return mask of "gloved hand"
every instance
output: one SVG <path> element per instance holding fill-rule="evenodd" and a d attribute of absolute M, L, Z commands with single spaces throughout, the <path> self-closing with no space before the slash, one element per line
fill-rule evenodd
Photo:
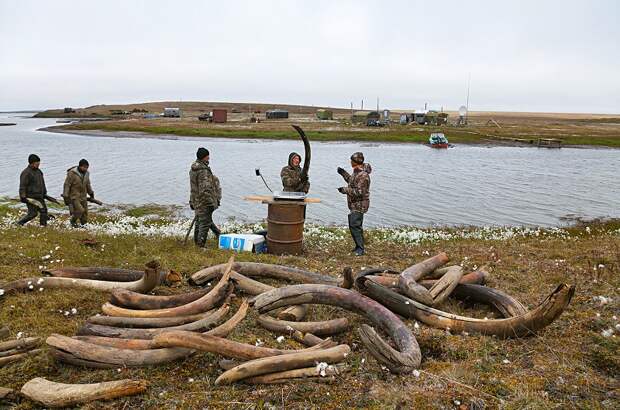
<path fill-rule="evenodd" d="M 193 210 L 194 210 L 194 207 L 192 203 L 188 204 L 190 205 L 190 209 Z"/>
<path fill-rule="evenodd" d="M 27 198 L 25 197 L 20 197 L 20 202 L 25 203 L 27 203 Z"/>
<path fill-rule="evenodd" d="M 337 172 L 341 175 L 345 175 L 346 173 L 346 172 L 342 167 L 338 167 L 337 170 Z"/>
<path fill-rule="evenodd" d="M 345 189 L 347 188 L 343 187 L 339 187 L 338 190 L 340 193 L 345 194 L 346 194 L 346 190 Z"/>
<path fill-rule="evenodd" d="M 64 204 L 68 206 L 70 203 L 70 201 L 68 197 L 62 196 L 64 203 Z M 91 197 L 92 199 L 92 196 Z"/>

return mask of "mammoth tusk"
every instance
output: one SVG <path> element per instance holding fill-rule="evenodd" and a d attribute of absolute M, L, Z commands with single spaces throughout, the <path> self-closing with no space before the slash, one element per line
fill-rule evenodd
<path fill-rule="evenodd" d="M 559 317 L 569 303 L 575 291 L 575 287 L 564 284 L 559 285 L 539 306 L 519 316 L 500 319 L 477 319 L 452 314 L 426 306 L 362 277 L 357 282 L 358 287 L 366 294 L 400 315 L 409 318 L 414 318 L 432 327 L 447 329 L 456 333 L 464 332 L 498 336 L 503 338 L 516 337 L 523 337 L 534 333 L 550 324 Z"/>
<path fill-rule="evenodd" d="M 270 278 L 302 283 L 313 283 L 328 284 L 337 286 L 340 281 L 338 278 L 290 267 L 278 265 L 249 262 L 236 262 L 233 266 L 233 270 L 241 274 L 252 278 L 257 277 Z M 221 264 L 205 268 L 193 274 L 190 279 L 190 283 L 196 285 L 200 285 L 220 276 L 225 270 L 226 264 Z"/>
<path fill-rule="evenodd" d="M 43 351 L 42 349 L 33 349 L 35 350 L 31 350 L 19 353 L 4 357 L 0 357 L 0 367 L 2 367 L 11 363 L 15 362 L 20 361 L 30 356 L 35 355 Z"/>
<path fill-rule="evenodd" d="M 171 308 L 146 310 L 140 310 L 121 308 L 113 305 L 108 302 L 102 306 L 102 310 L 106 315 L 113 316 L 152 318 L 171 317 L 196 314 L 207 311 L 221 304 L 233 290 L 233 285 L 229 282 L 230 270 L 235 257 L 231 257 L 228 264 L 228 268 L 216 286 L 213 287 L 209 293 L 194 301 L 184 305 Z"/>
<path fill-rule="evenodd" d="M 199 299 L 203 296 L 209 293 L 210 289 L 205 288 L 192 292 L 166 296 L 146 295 L 122 289 L 117 289 L 113 290 L 110 299 L 110 303 L 119 307 L 144 310 L 161 309 L 181 306 Z"/>
<path fill-rule="evenodd" d="M 128 328 L 161 328 L 181 325 L 191 323 L 199 320 L 212 313 L 213 312 L 208 312 L 192 315 L 174 317 L 158 318 L 143 318 L 112 316 L 93 316 L 88 319 L 86 323 L 106 326 Z"/>
<path fill-rule="evenodd" d="M 299 381 L 300 379 L 327 382 L 331 382 L 335 381 L 334 376 L 340 374 L 340 369 L 335 365 L 329 365 L 323 369 L 319 366 L 316 366 L 266 374 L 259 376 L 244 379 L 243 382 L 249 384 L 276 384 L 287 383 L 293 381 Z"/>
<path fill-rule="evenodd" d="M 99 400 L 108 400 L 116 398 L 138 394 L 144 392 L 147 387 L 147 382 L 142 380 L 136 381 L 127 379 L 123 380 L 104 382 L 92 384 L 65 384 L 52 382 L 43 378 L 37 377 L 24 384 L 21 390 L 21 394 L 34 401 L 49 407 L 64 407 L 73 406 Z"/>
<path fill-rule="evenodd" d="M 399 287 L 403 293 L 413 299 L 428 305 L 433 305 L 432 296 L 425 294 L 425 293 L 417 282 L 424 278 L 424 276 L 430 273 L 436 269 L 447 263 L 449 259 L 446 253 L 443 252 L 435 256 L 427 259 L 404 270 L 399 277 Z M 428 296 L 431 298 L 430 304 L 428 298 L 425 297 Z"/>
<path fill-rule="evenodd" d="M 0 343 L 0 352 L 15 350 L 28 350 L 33 348 L 37 346 L 40 342 L 40 337 L 29 337 L 22 339 L 12 340 Z"/>
<path fill-rule="evenodd" d="M 173 347 L 179 347 L 219 354 L 223 356 L 237 359 L 246 360 L 279 355 L 286 355 L 298 352 L 300 350 L 286 350 L 269 348 L 236 342 L 231 340 L 215 336 L 184 331 L 169 331 L 156 336 L 153 340 L 153 345 L 158 348 Z M 301 350 L 302 351 L 317 351 L 323 349 L 324 345 L 320 344 L 310 348 Z"/>
<path fill-rule="evenodd" d="M 305 305 L 295 305 L 297 306 L 292 306 L 285 309 L 280 312 L 276 315 L 278 319 L 286 321 L 290 321 L 299 322 L 303 320 L 306 316 L 308 307 Z"/>
<path fill-rule="evenodd" d="M 306 346 L 311 347 L 325 342 L 330 339 L 323 339 L 316 336 L 310 333 L 305 334 L 299 331 L 294 331 L 291 335 L 293 339 Z M 339 344 L 333 341 L 331 343 L 324 345 L 327 347 L 333 347 Z"/>
<path fill-rule="evenodd" d="M 459 284 L 450 296 L 460 300 L 486 304 L 495 307 L 504 318 L 523 315 L 529 310 L 513 297 L 501 291 L 496 289 L 474 284 Z"/>
<path fill-rule="evenodd" d="M 136 350 L 130 349 L 121 349 L 107 346 L 97 345 L 57 334 L 53 334 L 47 338 L 46 343 L 58 351 L 53 353 L 62 360 L 69 358 L 76 359 L 71 363 L 78 363 L 85 366 L 92 367 L 106 366 L 105 367 L 117 366 L 136 367 L 154 365 L 164 363 L 183 358 L 191 354 L 192 350 L 179 348 L 163 349 Z"/>
<path fill-rule="evenodd" d="M 198 331 L 204 330 L 212 326 L 223 318 L 229 310 L 228 306 L 222 306 L 216 311 L 209 314 L 197 321 L 182 325 L 170 327 L 158 328 L 137 329 L 133 328 L 123 328 L 99 325 L 87 323 L 80 328 L 77 333 L 79 335 L 86 335 L 97 336 L 114 337 L 128 339 L 151 339 L 157 335 L 167 331 L 175 330 Z"/>
<path fill-rule="evenodd" d="M 216 379 L 215 384 L 220 385 L 229 384 L 244 379 L 265 374 L 302 368 L 314 365 L 318 362 L 335 363 L 343 361 L 350 352 L 349 345 L 340 345 L 335 347 L 323 350 L 307 351 L 252 360 L 241 364 L 231 369 L 226 371 Z"/>
<path fill-rule="evenodd" d="M 444 302 L 453 291 L 463 276 L 463 269 L 459 266 L 456 266 L 449 268 L 445 274 L 433 284 L 429 291 L 432 298 L 432 302 L 431 306 L 435 306 Z"/>
<path fill-rule="evenodd" d="M 146 350 L 155 348 L 152 340 L 142 339 L 122 339 L 109 337 L 95 336 L 73 336 L 74 339 L 103 346 L 107 346 L 122 349 Z M 249 306 L 247 300 L 243 300 L 239 308 L 235 314 L 225 322 L 215 328 L 206 332 L 204 334 L 221 337 L 225 337 L 246 317 Z"/>
<path fill-rule="evenodd" d="M 260 315 L 257 320 L 257 323 L 264 328 L 270 331 L 277 333 L 291 334 L 295 331 L 299 331 L 303 333 L 310 333 L 317 336 L 328 336 L 344 332 L 349 329 L 349 324 L 348 319 L 343 318 L 314 322 L 298 322 L 278 320 L 266 315 Z"/>
<path fill-rule="evenodd" d="M 43 270 L 41 271 L 44 276 L 61 277 L 79 279 L 86 279 L 106 281 L 125 282 L 131 282 L 139 280 L 144 276 L 144 271 L 128 269 L 101 267 L 64 267 L 57 269 Z M 165 271 L 159 271 L 160 283 L 166 283 L 169 279 L 170 273 Z"/>
<path fill-rule="evenodd" d="M 116 288 L 122 288 L 142 293 L 148 292 L 155 288 L 159 283 L 159 263 L 154 260 L 146 264 L 145 271 L 142 278 L 136 281 L 130 282 L 119 282 L 85 279 L 77 279 L 61 277 L 31 278 L 22 279 L 5 284 L 1 287 L 7 293 L 11 292 L 32 290 L 42 288 L 46 289 L 69 288 L 89 288 L 102 291 L 110 291 Z"/>
<path fill-rule="evenodd" d="M 299 304 L 323 304 L 337 306 L 364 315 L 375 325 L 387 333 L 393 340 L 399 351 L 395 350 L 385 342 L 378 346 L 368 345 L 382 339 L 371 329 L 362 327 L 359 333 L 366 336 L 365 341 L 366 346 L 377 359 L 395 373 L 407 373 L 417 368 L 421 361 L 421 354 L 417 341 L 409 328 L 392 312 L 377 302 L 354 291 L 327 285 L 306 285 L 296 285 L 275 289 L 257 296 L 253 300 L 254 307 L 262 314 L 280 307 Z M 379 354 L 377 349 L 386 349 L 387 353 Z"/>

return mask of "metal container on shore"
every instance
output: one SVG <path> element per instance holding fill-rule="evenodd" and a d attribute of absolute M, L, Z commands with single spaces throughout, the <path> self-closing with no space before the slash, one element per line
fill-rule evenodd
<path fill-rule="evenodd" d="M 303 249 L 303 233 L 305 217 L 305 203 L 301 202 L 285 201 L 273 201 L 268 204 L 268 213 L 267 244 L 268 252 L 272 254 L 281 255 L 285 254 L 298 255 L 302 253 Z"/>

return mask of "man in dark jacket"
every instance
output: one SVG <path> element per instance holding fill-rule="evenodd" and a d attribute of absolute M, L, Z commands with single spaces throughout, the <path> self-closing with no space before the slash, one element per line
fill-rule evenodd
<path fill-rule="evenodd" d="M 192 165 L 189 173 L 190 181 L 190 206 L 195 212 L 196 220 L 194 234 L 194 241 L 197 246 L 204 247 L 207 237 L 208 231 L 211 229 L 218 238 L 220 234 L 220 231 L 213 221 L 213 213 L 220 205 L 222 194 L 219 179 L 213 174 L 209 165 L 209 151 L 205 148 L 200 147 L 197 151 L 197 159 Z"/>
<path fill-rule="evenodd" d="M 338 167 L 337 171 L 344 179 L 349 186 L 337 188 L 339 192 L 347 195 L 347 200 L 350 211 L 348 218 L 350 232 L 355 244 L 354 252 L 356 256 L 362 256 L 365 252 L 364 246 L 363 225 L 364 214 L 368 211 L 370 194 L 369 190 L 370 186 L 370 177 L 369 175 L 372 170 L 370 164 L 364 163 L 364 157 L 362 152 L 356 152 L 351 157 L 351 165 L 353 169 L 353 174 L 350 174 L 342 168 Z"/>
<path fill-rule="evenodd" d="M 94 200 L 94 193 L 91 186 L 88 161 L 85 159 L 80 159 L 78 166 L 67 169 L 67 175 L 64 184 L 63 195 L 64 203 L 69 206 L 70 213 L 71 217 L 70 222 L 73 227 L 78 227 L 78 220 L 82 226 L 87 223 L 88 215 L 88 194 Z"/>
<path fill-rule="evenodd" d="M 301 161 L 301 157 L 298 153 L 292 152 L 289 156 L 288 165 L 282 168 L 281 173 L 281 178 L 284 192 L 301 192 L 308 193 L 310 186 L 307 175 L 302 175 Z"/>
<path fill-rule="evenodd" d="M 28 213 L 17 222 L 20 225 L 24 225 L 39 215 L 40 226 L 46 226 L 48 219 L 48 213 L 45 201 L 47 194 L 43 173 L 39 168 L 40 164 L 40 158 L 35 154 L 30 154 L 28 158 L 29 165 L 23 170 L 20 176 L 19 196 L 21 202 L 27 204 Z"/>

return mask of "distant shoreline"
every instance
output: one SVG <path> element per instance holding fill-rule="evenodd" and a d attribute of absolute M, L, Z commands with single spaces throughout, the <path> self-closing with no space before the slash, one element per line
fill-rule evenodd
<path fill-rule="evenodd" d="M 234 133 L 227 132 L 227 135 L 185 135 L 181 133 L 175 134 L 127 130 L 76 129 L 70 129 L 65 125 L 55 125 L 36 129 L 38 131 L 94 137 L 113 138 L 117 138 L 171 140 L 198 140 L 206 138 L 232 139 L 247 140 L 269 140 L 273 141 L 282 140 L 293 140 L 298 138 L 293 134 L 289 137 L 271 137 L 268 135 L 244 135 L 244 131 L 240 130 Z M 481 139 L 466 141 L 459 141 L 453 144 L 456 146 L 461 145 L 473 146 L 498 147 L 538 148 L 534 145 L 517 141 L 489 139 L 479 138 Z M 357 139 L 353 138 L 331 139 L 318 139 L 314 142 L 329 142 L 340 143 L 347 142 L 393 144 L 410 144 L 429 145 L 422 141 L 392 141 L 379 138 L 375 140 Z M 564 144 L 563 148 L 594 149 L 618 149 L 620 147 L 593 145 L 574 145 Z"/>

